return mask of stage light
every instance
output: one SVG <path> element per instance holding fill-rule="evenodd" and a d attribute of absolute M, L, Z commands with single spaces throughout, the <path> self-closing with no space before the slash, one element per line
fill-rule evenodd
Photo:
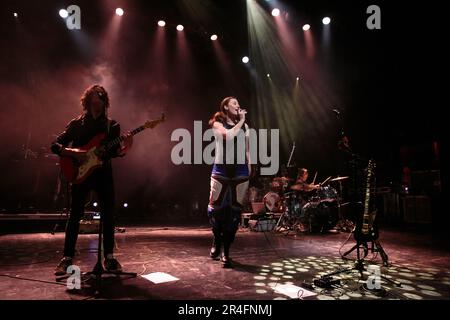
<path fill-rule="evenodd" d="M 68 16 L 69 15 L 67 10 L 66 9 L 62 9 L 60 10 L 59 11 L 59 15 L 63 18 L 67 18 Z"/>
<path fill-rule="evenodd" d="M 214 34 L 210 36 L 212 37 L 210 38 L 212 41 L 216 41 L 218 38 L 218 36 Z"/>
<path fill-rule="evenodd" d="M 330 24 L 331 20 L 329 17 L 325 17 L 322 19 L 322 23 L 325 25 L 326 25 Z"/>
<path fill-rule="evenodd" d="M 94 207 L 97 207 L 98 205 L 97 201 L 96 203 L 95 201 L 93 204 Z"/>
<path fill-rule="evenodd" d="M 303 28 L 301 28 L 305 31 L 308 31 L 310 29 L 310 25 L 308 24 L 303 25 Z"/>
<path fill-rule="evenodd" d="M 296 77 L 296 81 L 299 81 L 299 77 Z"/>
<path fill-rule="evenodd" d="M 166 25 L 166 22 L 162 20 L 159 20 L 158 22 L 158 26 L 163 27 Z"/>
<path fill-rule="evenodd" d="M 115 11 L 116 15 L 121 16 L 123 16 L 124 12 L 125 11 L 121 8 L 117 8 Z"/>
<path fill-rule="evenodd" d="M 123 205 L 124 208 L 127 208 L 128 207 L 128 203 L 125 202 Z"/>
<path fill-rule="evenodd" d="M 270 79 L 270 74 L 269 73 L 266 75 L 268 79 L 269 77 Z"/>
<path fill-rule="evenodd" d="M 176 29 L 179 31 L 183 31 L 184 30 L 184 26 L 182 25 L 177 25 Z"/>
<path fill-rule="evenodd" d="M 274 8 L 271 13 L 272 15 L 272 16 L 276 17 L 280 15 L 280 10 L 278 8 Z"/>
<path fill-rule="evenodd" d="M 13 15 L 16 19 L 18 16 L 19 15 L 15 12 L 14 11 Z"/>
<path fill-rule="evenodd" d="M 242 61 L 245 65 L 246 64 L 249 62 L 249 58 L 246 56 L 245 55 L 242 59 Z"/>

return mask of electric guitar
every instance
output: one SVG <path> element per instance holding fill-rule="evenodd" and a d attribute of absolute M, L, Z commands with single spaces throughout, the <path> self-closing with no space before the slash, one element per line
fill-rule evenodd
<path fill-rule="evenodd" d="M 354 237 L 356 241 L 363 242 L 368 242 L 377 240 L 379 236 L 379 232 L 377 227 L 374 222 L 376 217 L 376 210 L 371 210 L 371 192 L 375 186 L 372 186 L 373 177 L 374 173 L 374 169 L 376 165 L 373 160 L 369 160 L 367 171 L 366 189 L 363 216 L 356 221 L 354 232 Z"/>
<path fill-rule="evenodd" d="M 90 142 L 83 146 L 75 149 L 81 151 L 86 151 L 86 160 L 80 163 L 72 157 L 64 156 L 60 157 L 60 165 L 62 173 L 69 182 L 73 184 L 78 184 L 84 181 L 98 167 L 102 166 L 103 162 L 101 155 L 120 144 L 124 140 L 126 135 L 122 135 L 105 144 L 104 140 L 107 134 L 103 133 L 91 138 Z M 136 128 L 129 133 L 133 136 L 146 129 L 155 127 L 160 123 L 165 122 L 165 116 L 163 113 L 160 119 L 148 121 L 143 125 Z"/>

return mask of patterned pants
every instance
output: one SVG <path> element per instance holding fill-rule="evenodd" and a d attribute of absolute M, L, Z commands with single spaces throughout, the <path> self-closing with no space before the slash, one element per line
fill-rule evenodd
<path fill-rule="evenodd" d="M 247 165 L 221 165 L 215 164 L 212 171 L 210 189 L 210 196 L 208 208 L 208 214 L 213 233 L 217 237 L 221 237 L 225 243 L 233 243 L 239 224 L 241 215 L 246 198 L 249 181 L 249 173 Z"/>

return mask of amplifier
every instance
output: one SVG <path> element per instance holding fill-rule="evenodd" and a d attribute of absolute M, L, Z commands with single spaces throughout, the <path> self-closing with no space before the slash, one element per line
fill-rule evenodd
<path fill-rule="evenodd" d="M 404 221 L 408 223 L 432 223 L 432 216 L 431 201 L 430 197 L 426 196 L 407 196 L 403 198 L 403 203 Z"/>

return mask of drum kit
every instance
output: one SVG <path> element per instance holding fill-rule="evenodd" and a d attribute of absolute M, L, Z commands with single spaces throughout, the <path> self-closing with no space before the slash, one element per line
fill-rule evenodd
<path fill-rule="evenodd" d="M 306 232 L 323 232 L 335 228 L 339 221 L 342 220 L 340 209 L 342 198 L 342 182 L 350 177 L 347 176 L 343 177 L 330 177 L 321 183 L 317 185 L 302 183 L 293 184 L 291 179 L 284 177 L 275 177 L 270 181 L 266 181 L 265 188 L 265 193 L 263 200 L 266 210 L 272 214 L 281 214 L 275 230 L 292 230 Z"/>

